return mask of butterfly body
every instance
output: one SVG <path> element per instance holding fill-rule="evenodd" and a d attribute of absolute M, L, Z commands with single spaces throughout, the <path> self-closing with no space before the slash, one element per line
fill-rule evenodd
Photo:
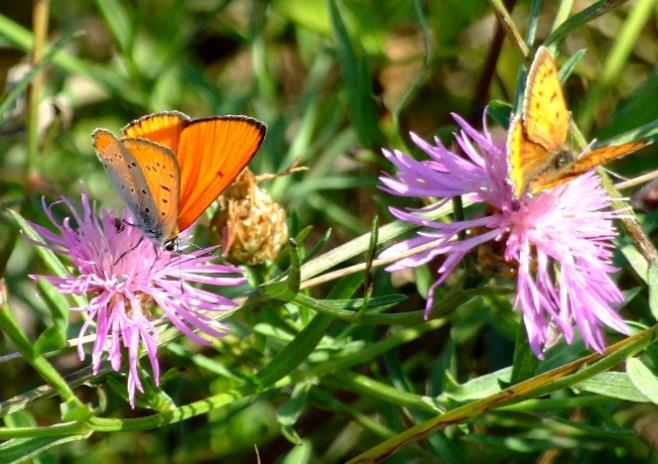
<path fill-rule="evenodd" d="M 96 152 L 107 172 L 111 182 L 133 215 L 136 224 L 147 237 L 172 249 L 179 232 L 191 226 L 205 210 L 245 167 L 259 148 L 265 136 L 266 128 L 260 121 L 244 116 L 228 116 L 197 119 L 191 119 L 179 112 L 164 112 L 151 114 L 130 123 L 122 129 L 122 138 L 117 138 L 107 130 L 97 129 L 92 135 Z"/>
<path fill-rule="evenodd" d="M 524 103 L 521 115 L 516 115 L 511 121 L 507 143 L 509 175 L 513 188 L 514 195 L 518 198 L 528 193 L 533 194 L 568 181 L 608 161 L 622 157 L 646 146 L 650 143 L 645 140 L 636 141 L 620 145 L 597 148 L 579 155 L 567 144 L 571 119 L 563 93 L 556 64 L 552 55 L 543 45 L 538 49 L 528 74 L 524 97 Z"/>

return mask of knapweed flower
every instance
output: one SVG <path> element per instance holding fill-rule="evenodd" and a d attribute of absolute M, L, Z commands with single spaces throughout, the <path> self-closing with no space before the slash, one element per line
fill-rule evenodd
<path fill-rule="evenodd" d="M 85 313 L 85 320 L 78 335 L 82 338 L 95 326 L 95 339 L 92 351 L 92 370 L 97 374 L 105 352 L 113 370 L 120 371 L 122 364 L 122 351 L 127 350 L 128 372 L 127 386 L 130 403 L 134 407 L 135 389 L 144 392 L 138 372 L 139 350 L 143 346 L 149 359 L 155 382 L 159 381 L 159 366 L 157 357 L 158 331 L 154 323 L 154 308 L 159 306 L 163 315 L 189 338 L 201 344 L 208 344 L 209 341 L 195 333 L 193 329 L 212 337 L 219 337 L 225 334 L 225 327 L 211 316 L 232 309 L 237 305 L 228 298 L 194 286 L 195 283 L 218 287 L 244 284 L 245 280 L 239 268 L 228 265 L 212 264 L 214 247 L 197 250 L 191 253 L 170 252 L 145 238 L 129 217 L 117 217 L 108 210 L 101 211 L 100 216 L 84 194 L 81 199 L 82 211 L 78 211 L 67 198 L 47 206 L 44 201 L 43 207 L 56 232 L 35 224 L 30 224 L 45 241 L 36 243 L 70 259 L 74 271 L 64 277 L 40 276 L 51 282 L 61 293 L 87 296 L 89 302 L 87 306 L 73 309 Z M 52 208 L 57 203 L 66 205 L 72 215 L 60 223 L 55 218 Z M 81 342 L 78 349 L 81 360 L 86 356 Z"/>
<path fill-rule="evenodd" d="M 440 205 L 461 194 L 466 201 L 486 203 L 486 214 L 451 223 L 436 222 L 419 217 L 416 210 L 403 211 L 393 207 L 390 211 L 398 218 L 423 227 L 415 237 L 391 247 L 382 253 L 381 258 L 390 258 L 420 246 L 435 242 L 429 249 L 400 260 L 389 266 L 388 271 L 420 266 L 441 255 L 445 258 L 438 270 L 439 277 L 429 290 L 426 309 L 426 318 L 432 306 L 434 291 L 456 267 L 465 255 L 481 245 L 493 241 L 503 249 L 503 259 L 516 267 L 517 290 L 515 305 L 521 311 L 531 347 L 539 358 L 555 326 L 563 334 L 567 342 L 572 343 L 576 325 L 588 346 L 600 352 L 606 345 L 601 331 L 603 324 L 625 334 L 629 329 L 614 308 L 623 302 L 623 296 L 610 275 L 616 270 L 611 264 L 613 241 L 617 233 L 612 221 L 618 215 L 610 210 L 608 197 L 595 173 L 587 173 L 569 182 L 531 196 L 515 199 L 507 174 L 508 170 L 505 146 L 493 140 L 486 128 L 486 112 L 482 133 L 478 132 L 457 115 L 452 115 L 461 129 L 454 137 L 464 156 L 448 150 L 437 138 L 434 146 L 412 133 L 413 142 L 429 156 L 428 160 L 418 161 L 399 151 L 383 150 L 384 154 L 398 169 L 394 176 L 382 175 L 380 188 L 392 194 L 405 197 L 438 197 Z M 466 238 L 459 239 L 458 234 L 466 231 Z"/>

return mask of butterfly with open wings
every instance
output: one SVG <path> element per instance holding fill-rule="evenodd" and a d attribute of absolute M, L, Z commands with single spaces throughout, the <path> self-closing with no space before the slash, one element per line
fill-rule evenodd
<path fill-rule="evenodd" d="M 105 129 L 97 129 L 92 134 L 95 150 L 106 170 L 112 183 L 135 218 L 136 224 L 146 236 L 172 250 L 177 235 L 195 223 L 207 208 L 238 175 L 254 156 L 262 143 L 266 133 L 266 124 L 246 116 L 226 116 L 192 119 L 180 112 L 172 111 L 149 114 L 130 123 L 122 129 L 120 139 Z"/>
<path fill-rule="evenodd" d="M 566 182 L 604 163 L 627 155 L 643 148 L 652 143 L 647 140 L 640 140 L 618 145 L 596 148 L 579 156 L 567 145 L 570 123 L 570 117 L 559 78 L 558 70 L 553 56 L 546 47 L 540 46 L 534 58 L 526 82 L 523 111 L 512 119 L 508 135 L 507 148 L 509 175 L 515 197 L 518 198 L 526 194 L 535 194 L 541 191 Z"/>

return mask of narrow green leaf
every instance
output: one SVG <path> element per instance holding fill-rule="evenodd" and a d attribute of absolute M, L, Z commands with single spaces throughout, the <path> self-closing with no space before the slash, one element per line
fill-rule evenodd
<path fill-rule="evenodd" d="M 254 376 L 254 381 L 261 386 L 269 386 L 289 373 L 306 360 L 308 356 L 325 334 L 333 319 L 323 314 L 317 314 L 305 328 L 300 332 L 298 336 L 283 349 L 260 371 Z"/>
<path fill-rule="evenodd" d="M 30 459 L 33 459 L 49 449 L 63 444 L 88 438 L 92 432 L 82 435 L 74 435 L 63 437 L 42 437 L 13 439 L 0 444 L 0 464 L 8 464 L 13 463 L 26 462 Z"/>
<path fill-rule="evenodd" d="M 319 240 L 315 243 L 311 249 L 307 251 L 302 262 L 306 262 L 316 256 L 324 246 L 328 243 L 332 233 L 332 228 L 328 228 Z M 302 243 L 297 239 L 296 239 L 297 243 Z"/>
<path fill-rule="evenodd" d="M 585 99 L 579 106 L 577 119 L 579 128 L 587 134 L 593 125 L 596 118 L 597 108 L 604 97 L 607 89 L 618 81 L 637 43 L 641 33 L 646 23 L 651 20 L 652 14 L 655 10 L 655 0 L 636 0 L 631 5 L 622 25 L 615 32 L 615 40 L 611 44 L 606 53 L 603 68 L 586 94 Z M 608 8 L 612 4 L 621 2 L 608 2 Z"/>
<path fill-rule="evenodd" d="M 262 289 L 265 295 L 278 301 L 287 302 L 292 300 L 299 291 L 300 283 L 300 271 L 301 267 L 299 257 L 299 253 L 295 241 L 290 239 L 288 244 L 288 248 L 290 261 L 290 266 L 287 275 L 285 279 L 276 281 L 263 286 Z"/>
<path fill-rule="evenodd" d="M 638 128 L 643 125 L 655 123 L 656 119 L 656 114 L 655 109 L 658 104 L 658 72 L 654 71 L 625 99 L 617 105 L 616 104 L 612 114 L 602 127 L 595 132 L 597 140 L 605 140 L 631 130 Z"/>
<path fill-rule="evenodd" d="M 58 277 L 65 277 L 67 274 L 66 268 L 54 252 L 45 247 L 39 246 L 35 248 L 46 266 Z M 18 212 L 12 210 L 8 210 L 24 233 L 29 239 L 43 243 L 44 241 L 42 237 L 36 232 Z"/>
<path fill-rule="evenodd" d="M 21 94 L 26 91 L 28 86 L 36 74 L 53 61 L 57 54 L 62 50 L 76 37 L 76 33 L 67 33 L 54 43 L 40 61 L 33 66 L 30 70 L 7 94 L 0 103 L 0 115 L 3 115 Z"/>
<path fill-rule="evenodd" d="M 648 265 L 647 261 L 637 248 L 632 244 L 629 243 L 621 246 L 620 250 L 637 275 L 644 281 L 648 283 Z"/>
<path fill-rule="evenodd" d="M 487 115 L 503 128 L 506 129 L 508 128 L 512 113 L 513 109 L 509 103 L 498 100 L 490 100 L 488 107 Z"/>
<path fill-rule="evenodd" d="M 72 421 L 81 422 L 87 419 L 92 416 L 92 411 L 85 405 L 81 404 L 79 400 L 75 397 L 71 399 L 64 402 L 60 403 L 60 411 L 62 420 L 67 421 Z"/>
<path fill-rule="evenodd" d="M 524 94 L 526 82 L 527 73 L 528 71 L 525 65 L 521 65 L 519 69 L 516 81 L 515 90 L 515 96 L 513 104 L 513 114 L 519 114 L 522 110 L 524 102 Z M 508 121 L 503 127 L 507 129 L 510 121 Z"/>
<path fill-rule="evenodd" d="M 304 382 L 295 386 L 289 400 L 280 407 L 277 411 L 277 421 L 281 427 L 281 431 L 286 439 L 295 445 L 300 445 L 302 440 L 295 430 L 294 426 L 304 410 L 306 402 L 306 398 L 313 384 L 310 382 Z"/>
<path fill-rule="evenodd" d="M 333 33 L 336 40 L 337 52 L 342 74 L 345 81 L 345 87 L 348 99 L 348 114 L 353 123 L 361 142 L 368 147 L 380 147 L 384 139 L 379 127 L 377 113 L 372 95 L 371 76 L 368 67 L 367 58 L 364 50 L 356 50 L 352 40 L 348 32 L 339 7 L 336 0 L 330 0 L 329 4 Z"/>
<path fill-rule="evenodd" d="M 119 96 L 125 101 L 138 105 L 142 105 L 145 99 L 145 96 L 136 91 L 134 87 L 119 79 L 115 73 L 108 73 L 107 69 L 103 69 L 94 66 L 64 51 L 63 51 L 53 58 L 54 63 L 71 73 L 84 76 L 98 83 L 115 95 Z M 27 52 L 31 49 L 33 41 L 32 32 L 0 13 L 0 37 L 5 37 L 15 44 L 22 50 Z"/>
<path fill-rule="evenodd" d="M 628 358 L 626 361 L 626 371 L 633 385 L 653 403 L 658 405 L 658 380 L 651 370 L 647 367 L 637 358 Z"/>
<path fill-rule="evenodd" d="M 298 445 L 291 449 L 281 462 L 281 464 L 292 464 L 307 463 L 312 462 L 313 452 L 313 446 L 310 441 L 306 440 Z"/>
<path fill-rule="evenodd" d="M 334 319 L 322 313 L 316 315 L 306 327 L 260 371 L 254 377 L 255 383 L 261 386 L 269 386 L 292 371 L 305 361 L 326 333 Z M 352 275 L 338 282 L 329 294 L 329 298 L 344 298 L 352 296 L 361 284 L 363 279 L 363 275 Z"/>
<path fill-rule="evenodd" d="M 115 39 L 119 45 L 120 49 L 124 52 L 130 50 L 132 42 L 132 30 L 131 26 L 130 15 L 125 4 L 119 0 L 96 0 L 96 5 Z"/>
<path fill-rule="evenodd" d="M 548 46 L 555 43 L 557 45 L 572 31 L 579 28 L 585 24 L 608 12 L 613 7 L 623 2 L 612 2 L 608 0 L 599 0 L 571 17 L 554 30 L 544 41 L 544 45 Z"/>
<path fill-rule="evenodd" d="M 35 354 L 39 354 L 57 350 L 66 346 L 67 340 L 67 332 L 70 308 L 67 300 L 51 283 L 44 279 L 39 279 L 37 283 L 39 291 L 51 313 L 52 321 L 52 325 L 45 330 L 38 338 L 34 344 Z"/>
<path fill-rule="evenodd" d="M 658 263 L 655 262 L 650 264 L 648 272 L 649 301 L 649 306 L 654 319 L 658 321 Z"/>
<path fill-rule="evenodd" d="M 643 403 L 651 402 L 633 383 L 626 372 L 609 371 L 600 373 L 577 384 L 572 387 L 580 391 L 585 391 L 612 398 L 628 401 Z"/>
<path fill-rule="evenodd" d="M 470 401 L 485 398 L 501 391 L 501 383 L 509 383 L 512 371 L 511 366 L 491 373 L 480 376 L 460 385 L 450 386 L 446 385 L 446 391 L 436 399 L 441 401 L 447 399 L 455 400 L 460 402 L 465 401 Z"/>
<path fill-rule="evenodd" d="M 56 254 L 46 247 L 38 246 L 35 249 L 37 253 L 41 258 L 45 265 L 58 277 L 64 277 L 68 275 L 66 268 Z M 8 210 L 16 222 L 18 226 L 28 238 L 37 242 L 44 243 L 43 239 L 29 224 L 20 214 L 12 210 Z M 87 302 L 84 297 L 76 295 L 70 295 L 77 305 L 82 307 L 87 306 Z"/>
<path fill-rule="evenodd" d="M 514 384 L 532 377 L 536 371 L 539 361 L 533 352 L 530 346 L 527 333 L 524 324 L 519 324 L 515 344 L 513 359 L 513 365 L 511 379 L 511 384 Z"/>
<path fill-rule="evenodd" d="M 530 47 L 534 44 L 536 35 L 537 26 L 539 18 L 541 11 L 542 0 L 532 0 L 526 35 L 525 40 L 526 45 Z"/>
<path fill-rule="evenodd" d="M 355 310 L 366 304 L 367 309 L 375 309 L 378 311 L 391 307 L 400 303 L 408 298 L 405 294 L 388 294 L 369 298 L 367 303 L 365 299 L 358 298 L 352 299 L 325 299 L 321 300 L 321 304 L 327 307 L 336 309 Z"/>
<path fill-rule="evenodd" d="M 562 83 L 566 82 L 572 73 L 578 63 L 582 58 L 586 52 L 586 49 L 580 49 L 570 56 L 564 64 L 560 67 L 559 72 L 559 78 Z"/>
<path fill-rule="evenodd" d="M 400 133 L 402 132 L 399 119 L 401 113 L 411 99 L 412 96 L 420 89 L 421 85 L 426 79 L 431 66 L 432 48 L 432 43 L 431 34 L 426 16 L 423 10 L 423 6 L 421 0 L 414 0 L 414 8 L 423 39 L 423 63 L 422 67 L 405 91 L 393 109 L 391 113 L 395 128 Z M 401 139 L 406 141 L 406 136 Z"/>
<path fill-rule="evenodd" d="M 37 425 L 37 421 L 35 419 L 28 411 L 24 410 L 19 410 L 4 416 L 3 419 L 5 426 L 13 428 L 22 427 L 33 427 Z"/>

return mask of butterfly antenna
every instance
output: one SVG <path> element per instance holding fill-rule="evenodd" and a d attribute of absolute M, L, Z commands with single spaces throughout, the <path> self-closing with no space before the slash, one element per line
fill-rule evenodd
<path fill-rule="evenodd" d="M 297 157 L 289 167 L 275 174 L 267 173 L 262 174 L 255 176 L 256 183 L 259 183 L 263 181 L 272 180 L 281 177 L 289 175 L 294 173 L 308 171 L 310 167 L 304 166 L 299 166 L 300 161 Z"/>
<path fill-rule="evenodd" d="M 125 251 L 114 261 L 113 266 L 117 265 L 127 254 L 135 250 L 142 243 L 144 239 L 144 235 L 141 235 L 139 240 L 138 241 L 134 246 L 129 249 Z"/>
<path fill-rule="evenodd" d="M 154 242 L 156 241 L 151 241 L 153 248 L 155 258 L 154 259 L 149 270 L 149 273 L 151 273 L 156 264 L 160 257 L 160 255 L 158 249 L 158 245 Z"/>

